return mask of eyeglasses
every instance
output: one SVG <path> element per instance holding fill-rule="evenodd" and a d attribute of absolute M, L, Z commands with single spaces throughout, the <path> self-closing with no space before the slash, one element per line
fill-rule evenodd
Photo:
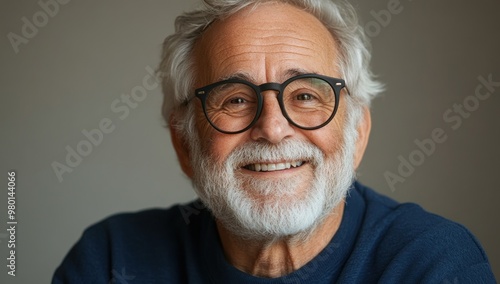
<path fill-rule="evenodd" d="M 201 101 L 204 113 L 210 124 L 218 131 L 228 134 L 235 134 L 243 132 L 252 127 L 260 117 L 263 106 L 263 91 L 273 90 L 278 92 L 277 97 L 282 114 L 292 125 L 305 130 L 313 130 L 323 127 L 333 119 L 338 108 L 339 95 L 343 89 L 347 90 L 344 80 L 315 74 L 303 74 L 290 78 L 281 84 L 277 83 L 265 83 L 261 85 L 256 85 L 244 80 L 236 79 L 230 79 L 217 82 L 195 90 L 195 94 Z"/>

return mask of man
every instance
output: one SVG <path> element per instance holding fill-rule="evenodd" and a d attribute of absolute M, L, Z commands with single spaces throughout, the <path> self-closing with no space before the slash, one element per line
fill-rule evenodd
<path fill-rule="evenodd" d="M 459 225 L 426 212 L 414 204 L 399 204 L 354 181 L 356 169 L 360 163 L 367 143 L 371 125 L 369 109 L 370 101 L 382 88 L 368 69 L 370 56 L 365 38 L 351 6 L 322 0 L 310 1 L 207 0 L 205 7 L 177 18 L 175 34 L 165 40 L 161 67 L 165 98 L 163 112 L 170 128 L 173 144 L 183 171 L 191 180 L 206 209 L 189 214 L 193 208 L 200 208 L 198 203 L 111 217 L 88 229 L 55 273 L 53 283 L 126 283 L 220 283 L 447 283 L 495 283 L 485 252 L 469 231 Z"/>

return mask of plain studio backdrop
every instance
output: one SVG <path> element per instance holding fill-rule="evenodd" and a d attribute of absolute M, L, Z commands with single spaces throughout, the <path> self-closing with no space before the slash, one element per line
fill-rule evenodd
<path fill-rule="evenodd" d="M 175 15 L 198 5 L 193 1 L 117 1 L 81 1 L 57 0 L 25 1 L 3 0 L 0 15 L 1 46 L 0 107 L 1 145 L 0 170 L 0 233 L 1 283 L 47 283 L 65 255 L 86 227 L 112 214 L 154 207 L 164 207 L 194 199 L 195 194 L 179 167 L 160 113 L 162 93 L 148 73 L 158 65 L 162 40 L 172 32 Z M 426 209 L 468 226 L 483 244 L 498 279 L 500 274 L 498 162 L 500 158 L 499 83 L 484 83 L 488 81 L 500 82 L 499 0 L 468 1 L 392 0 L 354 1 L 373 44 L 373 69 L 386 86 L 386 91 L 372 103 L 373 126 L 369 145 L 359 173 L 360 181 L 401 202 L 416 202 Z M 13 169 L 17 172 L 16 201 L 16 277 L 9 276 L 5 264 L 9 256 L 7 226 L 7 172 Z M 72 151 L 80 151 L 80 159 L 76 158 Z"/>

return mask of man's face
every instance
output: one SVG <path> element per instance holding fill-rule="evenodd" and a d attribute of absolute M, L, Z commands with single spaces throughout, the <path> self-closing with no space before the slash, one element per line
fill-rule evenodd
<path fill-rule="evenodd" d="M 323 74 L 333 77 L 340 77 L 335 67 L 336 57 L 336 46 L 332 37 L 326 29 L 315 17 L 292 6 L 268 3 L 259 6 L 254 11 L 244 10 L 224 21 L 213 23 L 205 32 L 201 40 L 196 44 L 195 57 L 198 81 L 196 87 L 201 87 L 235 75 L 245 74 L 252 83 L 259 85 L 268 82 L 282 82 L 292 76 L 294 71 Z M 196 124 L 202 141 L 211 141 L 204 145 L 207 151 L 218 163 L 222 163 L 233 149 L 249 141 L 264 141 L 275 144 L 285 139 L 291 138 L 310 142 L 320 148 L 327 157 L 336 153 L 343 140 L 342 129 L 344 114 L 341 98 L 340 108 L 332 122 L 323 128 L 313 131 L 302 130 L 289 124 L 281 113 L 275 92 L 268 91 L 263 93 L 264 101 L 262 113 L 256 126 L 244 133 L 228 135 L 219 132 L 209 125 L 201 110 L 201 105 L 197 99 L 198 108 Z M 256 179 L 286 178 L 298 175 L 311 178 L 313 169 L 309 164 L 302 167 L 286 171 L 264 172 L 256 172 L 241 168 L 237 170 Z"/>
<path fill-rule="evenodd" d="M 204 117 L 200 102 L 196 100 L 195 122 L 200 144 L 192 143 L 190 152 L 195 184 L 203 198 L 245 199 L 252 205 L 250 210 L 269 208 L 268 213 L 277 214 L 276 209 L 310 210 L 306 206 L 320 207 L 314 212 L 309 212 L 316 220 L 325 206 L 320 199 L 332 199 L 331 194 L 325 193 L 325 187 L 342 187 L 335 193 L 335 206 L 344 195 L 347 183 L 352 179 L 354 163 L 354 145 L 348 145 L 349 151 L 339 151 L 344 144 L 345 100 L 341 94 L 339 109 L 333 121 L 324 127 L 313 131 L 293 127 L 282 115 L 275 92 L 266 90 L 263 94 L 264 100 L 262 113 L 257 123 L 250 130 L 237 134 L 223 134 L 214 129 Z M 292 6 L 284 4 L 266 3 L 254 9 L 245 9 L 224 20 L 212 23 L 195 46 L 196 89 L 230 77 L 242 77 L 257 85 L 269 82 L 282 82 L 298 73 L 315 73 L 339 78 L 339 73 L 336 68 L 337 52 L 335 41 L 325 27 L 313 16 Z M 238 219 L 232 209 L 219 213 L 229 215 L 231 220 Z M 298 214 L 283 215 L 282 219 L 296 218 L 305 212 L 294 212 Z M 211 205 L 224 207 L 228 204 L 219 200 Z M 254 171 L 265 164 L 269 171 Z M 338 185 L 334 179 L 348 179 Z M 334 172 L 340 167 L 348 168 L 343 172 Z M 237 205 L 244 208 L 242 203 Z"/>

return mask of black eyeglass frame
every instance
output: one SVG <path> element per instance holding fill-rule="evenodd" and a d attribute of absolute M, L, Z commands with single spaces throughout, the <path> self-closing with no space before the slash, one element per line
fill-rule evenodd
<path fill-rule="evenodd" d="M 195 96 L 200 99 L 205 116 L 209 123 L 219 132 L 227 134 L 236 134 L 244 132 L 254 126 L 260 117 L 263 106 L 263 97 L 262 92 L 270 90 L 277 91 L 278 93 L 277 98 L 282 114 L 287 120 L 291 124 L 301 129 L 308 130 L 315 130 L 323 127 L 329 123 L 334 117 L 337 111 L 339 103 L 339 94 L 344 87 L 349 95 L 349 92 L 344 80 L 342 79 L 316 74 L 302 74 L 300 75 L 294 76 L 281 83 L 270 82 L 259 85 L 254 84 L 245 80 L 237 79 L 231 79 L 219 81 L 197 89 L 195 91 Z M 327 82 L 331 86 L 334 91 L 335 97 L 335 104 L 334 109 L 330 117 L 323 123 L 314 127 L 305 127 L 297 124 L 290 118 L 286 112 L 283 100 L 283 92 L 287 85 L 298 79 L 302 79 L 304 78 L 316 78 Z M 211 90 L 219 86 L 228 83 L 238 83 L 246 85 L 252 88 L 257 96 L 258 102 L 256 114 L 247 127 L 237 131 L 226 131 L 219 128 L 211 121 L 207 113 L 206 106 L 206 100 Z M 187 101 L 188 103 L 192 98 Z"/>

